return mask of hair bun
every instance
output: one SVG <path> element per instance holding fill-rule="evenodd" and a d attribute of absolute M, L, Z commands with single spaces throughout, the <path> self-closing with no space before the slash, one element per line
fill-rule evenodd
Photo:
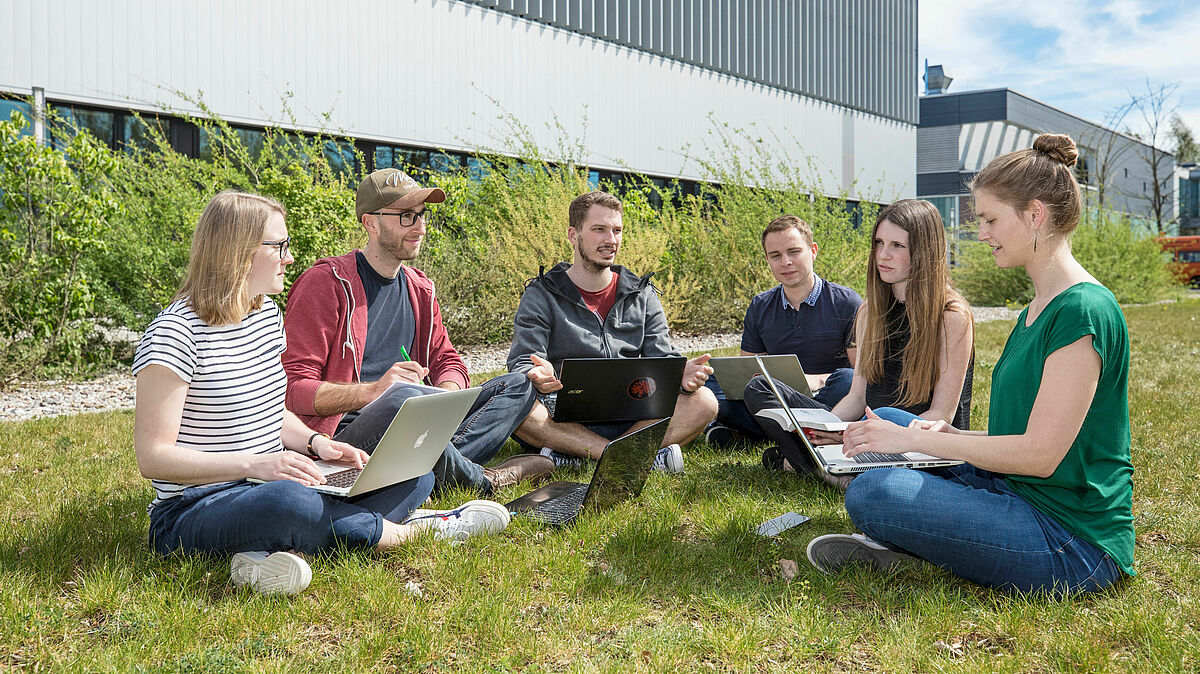
<path fill-rule="evenodd" d="M 1043 134 L 1036 138 L 1033 145 L 1034 150 L 1054 161 L 1063 164 L 1069 168 L 1075 166 L 1079 157 L 1076 145 L 1070 136 L 1063 134 Z"/>

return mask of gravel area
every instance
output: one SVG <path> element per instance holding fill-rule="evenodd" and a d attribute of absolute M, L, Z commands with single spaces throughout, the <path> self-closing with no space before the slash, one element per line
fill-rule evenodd
<path fill-rule="evenodd" d="M 0 392 L 0 421 L 15 421 L 77 413 L 132 408 L 134 404 L 134 380 L 128 373 L 121 372 L 86 381 L 47 380 L 20 385 L 12 390 Z M 504 369 L 509 345 L 459 347 L 470 372 L 486 372 Z M 690 352 L 736 346 L 740 343 L 740 333 L 706 335 L 674 335 L 671 340 L 681 351 Z M 1012 320 L 1020 312 L 1003 307 L 973 307 L 976 322 L 996 320 Z"/>

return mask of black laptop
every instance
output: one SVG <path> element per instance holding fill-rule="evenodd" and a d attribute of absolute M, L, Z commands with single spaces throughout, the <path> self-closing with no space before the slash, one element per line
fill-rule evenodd
<path fill-rule="evenodd" d="M 650 357 L 646 358 L 596 358 L 564 359 L 558 377 L 564 387 L 557 392 L 552 414 L 555 422 L 594 423 L 643 420 L 667 417 L 673 414 L 680 388 L 686 359 L 682 357 Z"/>
<path fill-rule="evenodd" d="M 562 481 L 551 483 L 529 493 L 507 504 L 507 509 L 516 514 L 532 517 L 548 524 L 562 526 L 572 523 L 582 510 L 601 511 L 636 497 L 640 494 L 651 471 L 656 455 L 662 444 L 670 418 L 667 418 L 616 439 L 607 444 L 594 472 L 590 484 Z"/>

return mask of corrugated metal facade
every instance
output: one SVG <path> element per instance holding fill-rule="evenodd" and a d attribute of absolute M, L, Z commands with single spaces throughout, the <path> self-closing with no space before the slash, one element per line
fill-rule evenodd
<path fill-rule="evenodd" d="M 916 80 L 916 0 L 643 0 L 639 2 L 616 0 L 462 0 L 496 10 L 769 85 L 899 121 L 917 123 L 917 101 L 912 89 Z"/>
<path fill-rule="evenodd" d="M 873 188 L 864 198 L 886 201 L 915 193 L 916 128 L 903 118 L 867 113 L 781 88 L 457 0 L 364 0 L 348 7 L 319 0 L 198 0 L 184 4 L 141 0 L 0 0 L 0 89 L 20 94 L 42 86 L 49 100 L 149 110 L 161 104 L 189 113 L 197 107 L 174 93 L 200 94 L 212 112 L 235 123 L 329 129 L 379 142 L 457 149 L 499 146 L 518 120 L 537 144 L 554 148 L 564 136 L 585 148 L 583 160 L 593 167 L 696 179 L 706 177 L 691 156 L 703 155 L 717 125 L 746 129 L 753 137 L 782 138 L 796 166 L 811 161 L 827 190 L 859 196 L 851 182 Z M 786 17 L 739 20 L 731 2 L 664 3 L 566 2 L 567 18 L 573 5 L 605 8 L 604 25 L 626 26 L 630 39 L 722 57 L 767 76 L 822 83 L 831 94 L 872 90 L 880 99 L 899 82 L 912 91 L 916 56 L 881 67 L 873 34 L 916 34 L 913 2 L 759 2 L 746 5 Z M 756 25 L 792 25 L 805 24 L 800 40 L 786 41 L 793 56 L 781 59 L 751 48 Z M 665 6 L 720 9 L 720 24 L 662 21 Z M 895 10 L 892 15 L 863 9 L 878 4 Z M 834 71 L 854 72 L 857 79 L 828 77 Z M 849 31 L 831 28 L 846 24 L 861 26 Z"/>

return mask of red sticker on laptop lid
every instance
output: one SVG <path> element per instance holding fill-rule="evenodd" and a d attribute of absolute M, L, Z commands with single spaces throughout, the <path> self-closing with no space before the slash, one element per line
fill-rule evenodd
<path fill-rule="evenodd" d="M 657 391 L 657 385 L 654 379 L 647 377 L 641 377 L 632 381 L 629 385 L 627 391 L 630 398 L 637 400 L 642 400 L 650 397 Z"/>

